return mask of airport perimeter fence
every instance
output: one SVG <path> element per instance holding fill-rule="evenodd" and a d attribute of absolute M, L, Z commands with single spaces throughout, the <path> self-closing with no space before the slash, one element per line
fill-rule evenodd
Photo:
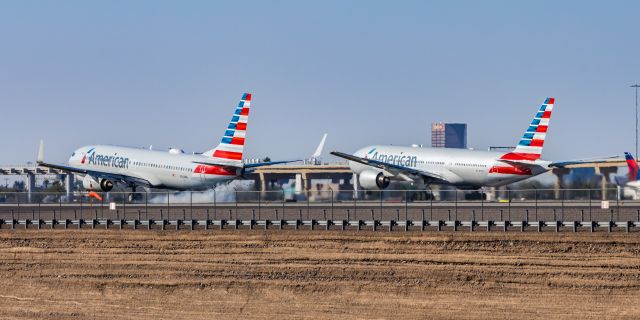
<path fill-rule="evenodd" d="M 304 220 L 373 220 L 472 221 L 640 221 L 640 201 L 623 194 L 623 188 L 606 189 L 604 196 L 602 189 L 512 189 L 492 191 L 437 190 L 387 190 L 377 191 L 329 190 L 297 193 L 285 191 L 272 191 L 212 190 L 201 192 L 143 192 L 133 193 L 117 192 L 101 193 L 102 200 L 79 192 L 73 194 L 36 192 L 28 193 L 0 193 L 0 219 L 15 220 L 113 219 L 162 220 Z"/>

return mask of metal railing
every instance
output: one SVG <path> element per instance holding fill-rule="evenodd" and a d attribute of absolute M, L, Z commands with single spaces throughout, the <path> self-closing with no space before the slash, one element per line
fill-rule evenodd
<path fill-rule="evenodd" d="M 390 230 L 395 226 L 403 226 L 406 231 L 411 227 L 419 227 L 423 230 L 430 226 L 440 228 L 477 227 L 500 227 L 506 231 L 509 227 L 516 227 L 524 231 L 526 227 L 553 227 L 557 230 L 562 227 L 572 226 L 574 232 L 579 225 L 585 228 L 607 227 L 626 226 L 626 230 L 640 226 L 640 201 L 634 200 L 635 194 L 625 195 L 622 188 L 603 190 L 597 189 L 530 189 L 487 191 L 437 190 L 388 190 L 378 191 L 328 190 L 297 193 L 288 190 L 270 191 L 254 191 L 218 189 L 201 192 L 147 192 L 136 193 L 112 192 L 102 194 L 102 200 L 84 193 L 75 193 L 68 196 L 64 193 L 0 193 L 0 225 L 36 225 L 77 225 L 80 229 L 83 224 L 100 225 L 132 225 L 134 229 L 141 223 L 150 228 L 154 225 L 179 227 L 188 223 L 192 229 L 196 226 L 246 226 L 250 228 L 260 225 L 266 228 L 270 225 L 299 227 L 338 226 L 342 228 L 370 226 L 374 229 L 386 225 Z M 603 195 L 612 200 L 602 201 Z"/>
<path fill-rule="evenodd" d="M 29 194 L 16 192 L 0 193 L 0 218 L 11 215 L 46 214 L 57 216 L 73 214 L 77 216 L 90 212 L 94 214 L 124 216 L 135 213 L 165 216 L 172 214 L 212 214 L 217 215 L 230 210 L 234 213 L 241 214 L 256 210 L 258 214 L 268 213 L 280 216 L 301 211 L 309 216 L 322 217 L 327 213 L 333 216 L 339 215 L 359 216 L 364 214 L 382 216 L 397 214 L 414 215 L 421 210 L 425 210 L 432 216 L 445 215 L 448 220 L 470 216 L 497 216 L 500 220 L 504 218 L 521 217 L 525 220 L 538 220 L 539 215 L 563 218 L 567 215 L 574 216 L 579 213 L 582 220 L 586 214 L 590 221 L 594 214 L 613 213 L 618 216 L 640 208 L 640 201 L 624 196 L 622 188 L 606 189 L 605 197 L 612 200 L 603 203 L 603 191 L 599 189 L 528 189 L 488 191 L 438 190 L 388 190 L 376 191 L 328 190 L 297 193 L 285 190 L 273 191 L 215 190 L 200 192 L 147 192 L 131 193 L 118 192 L 102 193 L 103 199 L 99 200 L 84 193 L 76 193 L 69 195 L 62 193 L 33 192 Z"/>

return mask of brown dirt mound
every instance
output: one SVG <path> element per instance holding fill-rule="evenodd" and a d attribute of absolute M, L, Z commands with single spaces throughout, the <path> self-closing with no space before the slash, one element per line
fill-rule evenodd
<path fill-rule="evenodd" d="M 70 230 L 17 230 L 0 232 L 0 318 L 75 319 L 138 319 L 143 318 L 188 319 L 235 318 L 442 318 L 446 319 L 497 318 L 620 318 L 637 319 L 640 315 L 640 240 L 634 235 L 597 233 L 562 234 L 492 233 L 394 233 L 299 231 L 236 231 L 181 232 Z"/>

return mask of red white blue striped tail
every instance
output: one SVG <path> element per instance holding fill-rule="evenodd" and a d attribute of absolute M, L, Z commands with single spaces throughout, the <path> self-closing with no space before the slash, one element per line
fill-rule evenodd
<path fill-rule="evenodd" d="M 554 103 L 555 98 L 547 98 L 537 113 L 513 152 L 508 153 L 500 158 L 504 160 L 529 160 L 534 161 L 540 159 L 549 124 Z"/>
<path fill-rule="evenodd" d="M 204 153 L 204 155 L 211 157 L 222 162 L 238 165 L 242 164 L 243 153 L 248 119 L 249 115 L 251 98 L 251 93 L 244 93 L 223 136 L 219 145 L 215 148 Z"/>

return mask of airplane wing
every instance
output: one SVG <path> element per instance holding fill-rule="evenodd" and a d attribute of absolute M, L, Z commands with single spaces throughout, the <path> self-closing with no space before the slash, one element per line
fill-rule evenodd
<path fill-rule="evenodd" d="M 334 151 L 330 153 L 335 156 L 379 169 L 392 176 L 396 176 L 404 180 L 407 180 L 407 175 L 419 176 L 427 180 L 445 184 L 449 182 L 445 178 L 438 174 L 432 172 L 428 172 L 407 167 L 390 163 L 359 157 L 341 152 Z"/>
<path fill-rule="evenodd" d="M 570 165 L 589 164 L 597 164 L 608 163 L 621 162 L 625 162 L 625 159 L 619 156 L 610 156 L 612 157 L 597 158 L 593 159 L 573 160 L 566 161 L 552 162 L 548 167 L 555 167 L 562 168 Z"/>
<path fill-rule="evenodd" d="M 93 170 L 88 170 L 71 166 L 57 164 L 53 164 L 42 162 L 37 162 L 38 166 L 46 167 L 56 169 L 63 171 L 76 173 L 81 174 L 86 174 L 99 179 L 106 179 L 128 185 L 135 185 L 147 187 L 152 187 L 152 184 L 147 180 L 142 178 L 126 175 L 119 174 L 109 173 Z"/>

